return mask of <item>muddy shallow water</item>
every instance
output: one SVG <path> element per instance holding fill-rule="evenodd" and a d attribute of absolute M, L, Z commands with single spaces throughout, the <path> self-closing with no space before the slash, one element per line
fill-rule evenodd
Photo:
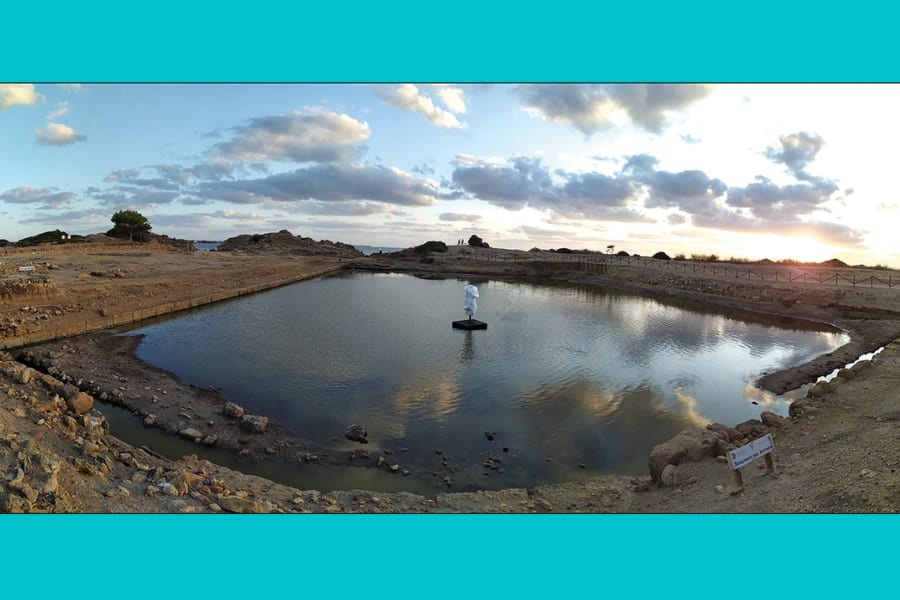
<path fill-rule="evenodd" d="M 478 318 L 489 323 L 488 331 L 463 332 L 451 329 L 449 321 L 462 317 L 462 280 L 421 280 L 406 275 L 357 273 L 310 281 L 201 310 L 132 330 L 145 336 L 135 352 L 139 358 L 196 386 L 220 388 L 223 397 L 269 417 L 298 436 L 322 447 L 346 450 L 361 446 L 342 437 L 350 423 L 362 423 L 369 431 L 368 450 L 382 452 L 418 473 L 431 474 L 440 487 L 449 475 L 455 489 L 494 489 L 576 479 L 597 473 L 641 473 L 652 446 L 673 436 L 685 426 L 716 421 L 733 424 L 757 416 L 762 409 L 787 412 L 787 398 L 758 390 L 750 384 L 760 373 L 798 364 L 843 344 L 847 336 L 796 322 L 737 313 L 720 314 L 683 303 L 666 303 L 632 294 L 585 287 L 480 281 Z M 361 469 L 351 468 L 319 487 L 346 489 L 371 486 Z"/>

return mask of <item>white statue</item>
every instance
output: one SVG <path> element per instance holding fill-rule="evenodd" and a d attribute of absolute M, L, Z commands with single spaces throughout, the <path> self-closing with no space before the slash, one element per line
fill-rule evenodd
<path fill-rule="evenodd" d="M 477 308 L 477 304 L 476 300 L 479 296 L 478 290 L 476 286 L 470 283 L 464 287 L 465 300 L 464 301 L 464 309 L 469 320 L 471 320 Z"/>

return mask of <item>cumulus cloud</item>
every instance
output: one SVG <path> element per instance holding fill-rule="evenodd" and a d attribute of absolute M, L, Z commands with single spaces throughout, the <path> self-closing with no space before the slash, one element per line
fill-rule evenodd
<path fill-rule="evenodd" d="M 433 100 L 419 90 L 414 84 L 403 84 L 395 87 L 382 87 L 378 89 L 377 95 L 388 103 L 404 110 L 421 113 L 432 123 L 440 127 L 449 128 L 462 128 L 466 125 L 459 121 L 453 113 L 465 111 L 464 98 L 462 91 L 455 88 L 439 88 L 436 92 L 441 100 L 449 110 L 442 109 L 434 104 Z"/>
<path fill-rule="evenodd" d="M 37 128 L 35 132 L 38 144 L 60 146 L 87 140 L 86 136 L 75 132 L 71 127 L 60 123 L 51 122 L 43 129 Z"/>
<path fill-rule="evenodd" d="M 373 201 L 402 206 L 429 206 L 435 203 L 436 185 L 430 181 L 415 178 L 399 170 L 380 165 L 353 165 L 323 164 L 289 172 L 275 174 L 264 178 L 227 181 L 208 181 L 199 183 L 193 191 L 194 195 L 207 199 L 246 204 L 255 204 L 268 201 L 281 202 L 301 202 L 313 200 L 324 202 Z"/>
<path fill-rule="evenodd" d="M 209 152 L 211 159 L 221 158 L 238 162 L 277 160 L 300 162 L 319 162 L 323 163 L 346 161 L 357 157 L 361 151 L 357 144 L 368 139 L 371 134 L 368 124 L 357 120 L 345 114 L 330 113 L 309 115 L 296 113 L 288 115 L 276 115 L 253 118 L 247 124 L 232 128 L 233 135 L 231 139 L 215 144 Z"/>
<path fill-rule="evenodd" d="M 579 218 L 624 221 L 645 221 L 645 217 L 628 205 L 634 200 L 635 188 L 628 177 L 612 177 L 599 173 L 569 173 L 560 169 L 553 173 L 537 159 L 526 157 L 515 157 L 500 165 L 490 161 L 480 162 L 468 160 L 457 163 L 452 174 L 450 192 L 462 192 L 468 198 L 479 199 L 510 210 L 521 210 L 526 206 L 555 213 L 568 218 Z"/>
<path fill-rule="evenodd" d="M 764 153 L 766 157 L 778 164 L 784 164 L 793 173 L 802 172 L 814 159 L 824 145 L 824 140 L 818 135 L 805 132 L 786 135 L 780 137 L 781 148 L 768 148 Z"/>
<path fill-rule="evenodd" d="M 712 90 L 712 86 L 692 84 L 527 84 L 516 87 L 516 92 L 530 114 L 553 122 L 571 124 L 588 135 L 619 120 L 628 120 L 653 133 L 661 133 L 666 121 L 675 113 L 685 109 L 695 102 L 707 96 Z"/>
<path fill-rule="evenodd" d="M 15 204 L 40 204 L 42 209 L 55 209 L 66 208 L 72 200 L 78 196 L 74 193 L 70 192 L 59 192 L 54 188 L 35 188 L 27 186 L 22 186 L 5 191 L 0 195 L 0 201 Z"/>
<path fill-rule="evenodd" d="M 649 193 L 644 205 L 648 208 L 661 208 L 680 207 L 686 210 L 707 206 L 726 192 L 727 187 L 721 180 L 709 177 L 701 170 L 687 170 L 675 173 L 656 169 L 657 159 L 649 155 L 635 155 L 627 158 L 623 172 L 632 176 L 635 181 L 645 185 Z"/>
<path fill-rule="evenodd" d="M 17 105 L 34 105 L 42 96 L 36 92 L 33 84 L 0 84 L 0 111 L 10 108 Z"/>
<path fill-rule="evenodd" d="M 465 222 L 472 223 L 482 221 L 482 216 L 473 214 L 449 213 L 441 213 L 438 218 L 442 221 L 455 222 Z"/>
<path fill-rule="evenodd" d="M 459 88 L 455 88 L 445 84 L 434 84 L 435 92 L 440 100 L 448 110 L 454 113 L 466 113 L 466 105 L 465 94 L 463 90 Z"/>

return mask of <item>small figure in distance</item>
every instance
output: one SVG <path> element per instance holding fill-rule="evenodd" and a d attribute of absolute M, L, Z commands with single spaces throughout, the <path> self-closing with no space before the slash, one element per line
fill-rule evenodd
<path fill-rule="evenodd" d="M 465 300 L 464 298 L 464 309 L 469 321 L 471 321 L 474 314 L 477 308 L 477 304 L 476 299 L 480 296 L 476 286 L 470 283 L 464 287 Z"/>

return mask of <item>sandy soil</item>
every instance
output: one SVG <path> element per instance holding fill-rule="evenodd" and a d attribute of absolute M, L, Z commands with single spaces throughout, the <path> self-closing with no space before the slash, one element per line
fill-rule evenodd
<path fill-rule="evenodd" d="M 0 473 L 0 511 L 36 512 L 540 512 L 894 512 L 900 507 L 896 471 L 900 455 L 896 380 L 900 332 L 900 289 L 741 281 L 713 275 L 700 276 L 649 266 L 614 264 L 601 273 L 577 269 L 536 270 L 507 250 L 463 256 L 457 247 L 432 261 L 346 260 L 278 254 L 249 256 L 229 253 L 179 253 L 130 247 L 72 251 L 45 248 L 28 255 L 0 255 L 0 274 L 4 283 L 0 319 L 0 341 L 37 370 L 4 355 L 0 361 Z M 777 475 L 765 474 L 756 462 L 743 469 L 745 487 L 737 491 L 728 465 L 713 457 L 677 465 L 663 486 L 651 484 L 646 473 L 498 492 L 448 493 L 431 500 L 410 494 L 301 491 L 190 457 L 173 462 L 115 439 L 104 427 L 102 398 L 126 407 L 166 431 L 240 452 L 257 461 L 270 457 L 377 468 L 381 453 L 322 453 L 285 433 L 275 422 L 263 433 L 253 433 L 223 413 L 223 400 L 213 391 L 187 387 L 166 373 L 144 367 L 131 356 L 130 340 L 99 334 L 34 345 L 22 353 L 19 347 L 78 331 L 102 329 L 118 317 L 165 313 L 181 302 L 196 303 L 313 276 L 346 266 L 369 269 L 406 270 L 427 277 L 452 276 L 532 277 L 630 289 L 662 297 L 831 323 L 851 333 L 851 344 L 799 368 L 767 375 L 760 383 L 776 393 L 810 381 L 878 347 L 887 346 L 866 369 L 798 404 L 793 418 L 769 422 L 776 446 Z M 38 286 L 9 285 L 24 264 L 37 266 Z"/>

